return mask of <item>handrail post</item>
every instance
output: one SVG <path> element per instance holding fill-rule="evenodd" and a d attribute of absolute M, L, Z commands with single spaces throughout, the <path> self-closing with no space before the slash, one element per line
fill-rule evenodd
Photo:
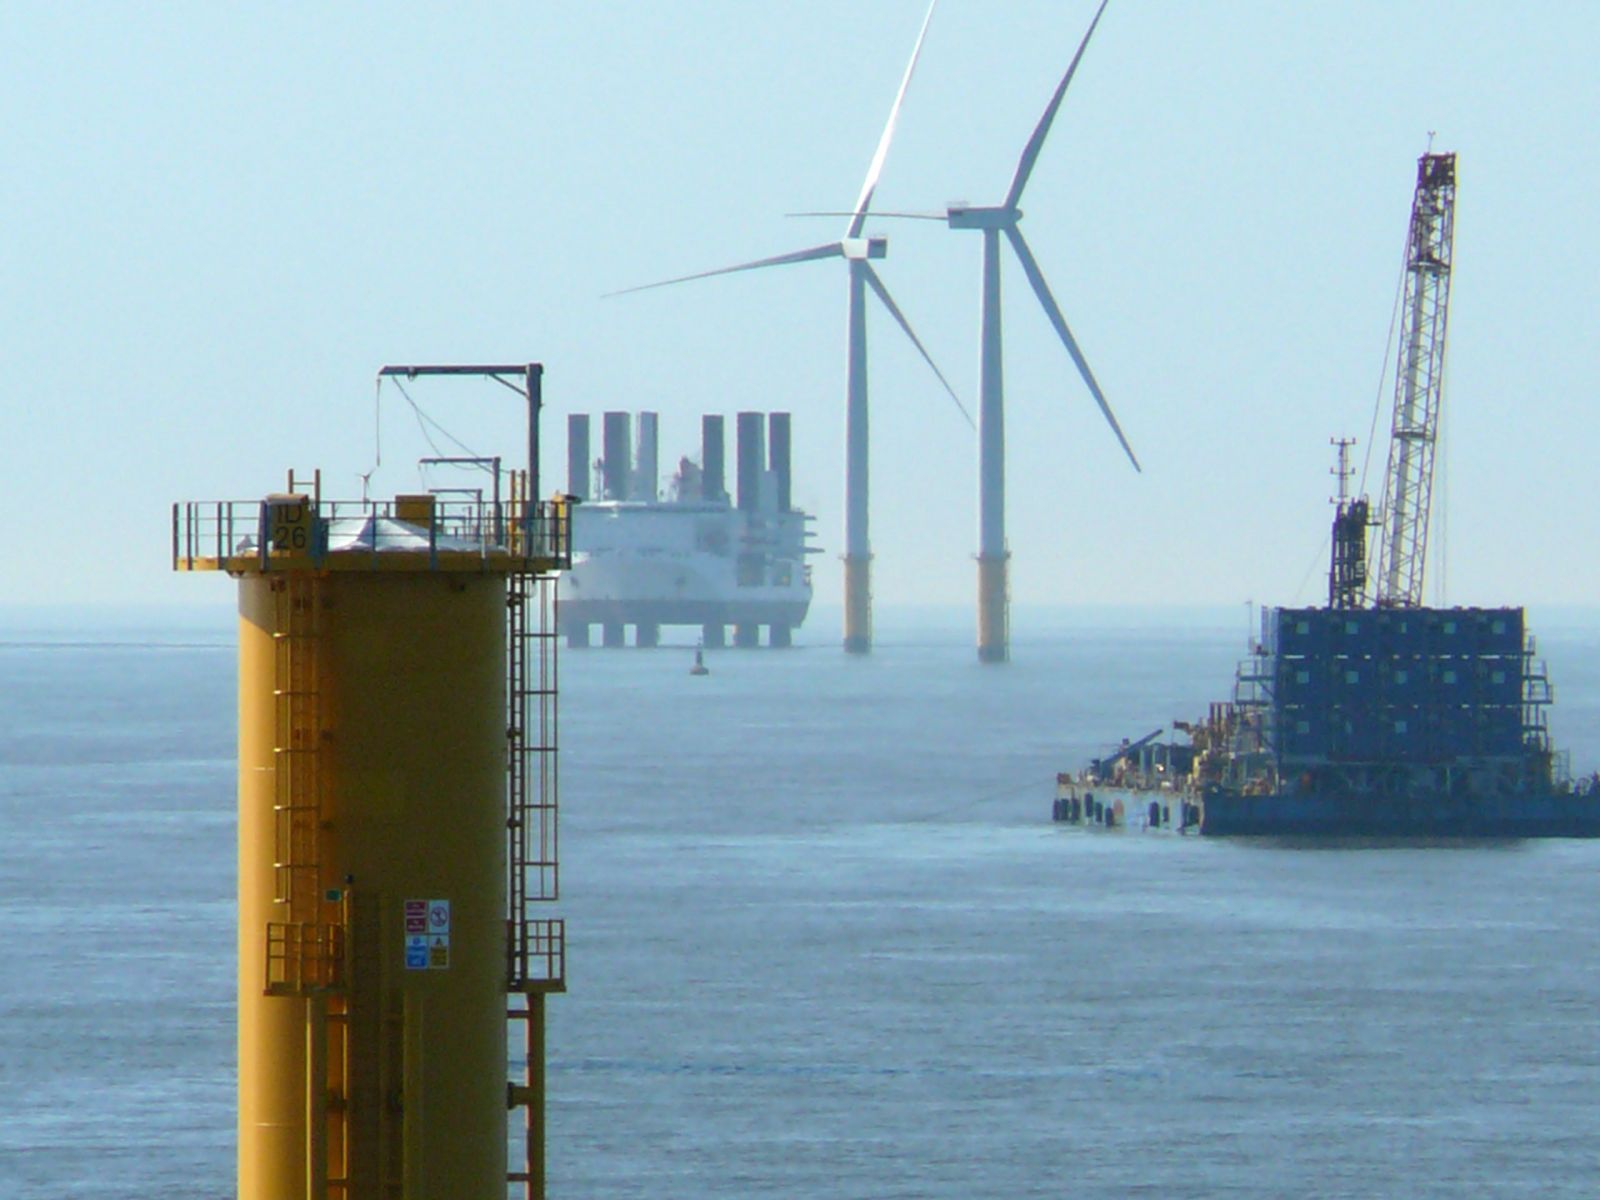
<path fill-rule="evenodd" d="M 528 474 L 526 496 L 524 557 L 530 556 L 532 552 L 534 525 L 540 488 L 539 479 L 539 419 L 542 406 L 542 364 L 528 363 L 525 370 L 525 385 L 528 408 Z"/>

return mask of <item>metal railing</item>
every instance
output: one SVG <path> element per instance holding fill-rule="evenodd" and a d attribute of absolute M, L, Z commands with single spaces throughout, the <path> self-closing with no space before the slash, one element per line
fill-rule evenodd
<path fill-rule="evenodd" d="M 442 554 L 457 562 L 462 555 L 509 557 L 556 570 L 571 565 L 571 506 L 564 501 L 540 501 L 530 508 L 520 501 L 446 500 L 437 499 L 421 513 L 402 502 L 324 501 L 315 504 L 308 496 L 294 505 L 287 496 L 269 500 L 180 502 L 172 506 L 172 559 L 174 570 L 232 567 L 270 571 L 275 563 L 312 561 L 313 565 L 332 555 L 427 554 L 434 565 Z M 309 521 L 284 520 L 294 510 L 306 511 Z"/>
<path fill-rule="evenodd" d="M 519 992 L 530 990 L 560 990 L 565 984 L 565 962 L 564 919 L 525 919 L 513 930 L 510 991 Z"/>
<path fill-rule="evenodd" d="M 270 994 L 304 994 L 308 992 L 333 990 L 343 986 L 344 976 L 345 940 L 343 927 L 338 925 L 294 922 L 269 922 L 267 928 L 266 953 L 266 991 Z"/>

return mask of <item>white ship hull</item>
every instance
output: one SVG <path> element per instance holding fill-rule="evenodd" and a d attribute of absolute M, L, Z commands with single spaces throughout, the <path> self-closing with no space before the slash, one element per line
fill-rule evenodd
<path fill-rule="evenodd" d="M 748 513 L 725 505 L 623 502 L 579 505 L 575 513 L 572 566 L 563 579 L 558 610 L 559 630 L 579 645 L 587 642 L 589 626 L 602 626 L 607 644 L 618 644 L 621 626 L 636 626 L 641 644 L 649 644 L 661 626 L 701 626 L 716 643 L 723 625 L 747 630 L 768 625 L 773 642 L 782 644 L 808 613 L 812 590 L 804 555 L 804 513 Z"/>

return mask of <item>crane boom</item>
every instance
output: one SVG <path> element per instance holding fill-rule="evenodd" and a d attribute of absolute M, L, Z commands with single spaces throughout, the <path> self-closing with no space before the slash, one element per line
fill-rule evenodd
<path fill-rule="evenodd" d="M 1402 305 L 1403 322 L 1396 363 L 1394 410 L 1385 487 L 1380 512 L 1376 570 L 1368 574 L 1377 587 L 1374 603 L 1381 607 L 1408 607 L 1422 604 L 1434 461 L 1442 388 L 1451 269 L 1457 155 L 1428 153 L 1420 158 L 1409 230 Z"/>

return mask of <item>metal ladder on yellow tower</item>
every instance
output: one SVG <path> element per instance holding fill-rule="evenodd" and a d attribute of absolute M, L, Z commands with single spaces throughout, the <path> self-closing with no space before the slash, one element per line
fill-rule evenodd
<path fill-rule="evenodd" d="M 507 595 L 508 776 L 507 783 L 508 1019 L 523 1026 L 524 1070 L 522 1083 L 508 1086 L 508 1105 L 524 1111 L 524 1161 L 521 1170 L 508 1170 L 508 1183 L 521 1184 L 526 1200 L 542 1200 L 545 1193 L 545 996 L 564 991 L 564 921 L 537 917 L 538 906 L 559 899 L 557 714 L 558 664 L 555 611 L 557 581 L 553 574 L 524 571 L 509 576 Z M 567 509 L 558 504 L 553 515 L 558 527 L 540 534 L 563 542 Z M 528 514 L 526 475 L 513 478 L 513 496 L 520 490 L 521 507 L 512 510 Z M 530 523 L 522 536 L 535 536 Z"/>
<path fill-rule="evenodd" d="M 322 875 L 326 808 L 322 754 L 325 730 L 320 681 L 321 581 L 314 572 L 295 571 L 274 580 L 274 755 L 273 856 L 275 900 L 284 919 L 268 923 L 265 989 L 268 994 L 302 999 L 306 1005 L 307 1196 L 319 1200 L 333 1191 L 348 1191 L 349 1006 L 346 982 L 347 900 L 341 889 L 324 890 Z"/>

